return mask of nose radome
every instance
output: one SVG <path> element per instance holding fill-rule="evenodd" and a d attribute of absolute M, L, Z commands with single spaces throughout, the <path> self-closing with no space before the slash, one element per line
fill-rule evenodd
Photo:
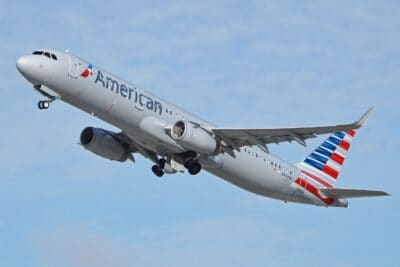
<path fill-rule="evenodd" d="M 21 72 L 22 74 L 26 73 L 28 66 L 28 58 L 25 56 L 21 56 L 23 57 L 18 58 L 16 63 L 16 67 L 20 73 Z"/>

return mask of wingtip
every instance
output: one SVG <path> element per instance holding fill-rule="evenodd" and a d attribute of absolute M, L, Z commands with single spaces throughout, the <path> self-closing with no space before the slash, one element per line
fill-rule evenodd
<path fill-rule="evenodd" d="M 378 190 L 376 191 L 377 195 L 375 196 L 390 196 L 392 195 L 384 191 L 380 191 Z"/>
<path fill-rule="evenodd" d="M 356 126 L 359 128 L 363 126 L 367 121 L 369 117 L 372 113 L 374 109 L 373 107 L 370 107 L 361 117 L 356 123 Z"/>

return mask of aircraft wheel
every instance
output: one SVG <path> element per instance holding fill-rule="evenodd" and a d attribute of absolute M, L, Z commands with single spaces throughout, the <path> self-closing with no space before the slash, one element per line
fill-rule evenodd
<path fill-rule="evenodd" d="M 44 109 L 48 109 L 50 104 L 49 101 L 43 101 L 43 107 Z"/>
<path fill-rule="evenodd" d="M 157 165 L 153 165 L 152 167 L 152 171 L 154 174 L 155 175 L 158 177 L 162 177 L 164 174 L 163 170 Z"/>
<path fill-rule="evenodd" d="M 191 175 L 195 175 L 199 173 L 200 172 L 202 168 L 200 164 L 199 164 L 197 160 L 193 160 L 188 162 L 185 164 L 185 166 L 188 170 L 188 171 Z"/>
<path fill-rule="evenodd" d="M 158 163 L 159 169 L 163 170 L 165 168 L 166 160 L 167 159 L 161 158 Z"/>
<path fill-rule="evenodd" d="M 49 103 L 50 105 L 49 101 L 39 101 L 38 104 L 38 108 L 42 110 L 43 109 L 48 109 L 49 107 Z"/>

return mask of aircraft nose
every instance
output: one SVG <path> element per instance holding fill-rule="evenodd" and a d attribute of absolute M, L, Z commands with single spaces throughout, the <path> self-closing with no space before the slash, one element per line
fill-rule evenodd
<path fill-rule="evenodd" d="M 21 74 L 25 74 L 26 73 L 29 66 L 29 58 L 28 60 L 27 56 L 23 56 L 18 58 L 16 63 L 16 67 Z"/>

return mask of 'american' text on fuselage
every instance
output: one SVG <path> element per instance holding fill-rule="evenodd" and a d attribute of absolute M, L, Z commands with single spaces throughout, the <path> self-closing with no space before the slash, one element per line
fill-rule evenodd
<path fill-rule="evenodd" d="M 133 101 L 143 107 L 146 107 L 147 109 L 157 113 L 162 114 L 162 106 L 160 102 L 154 100 L 150 97 L 142 93 L 136 88 L 131 88 L 123 83 L 116 80 L 108 76 L 104 77 L 103 73 L 98 69 L 96 78 L 94 83 L 100 83 L 104 88 L 109 89 L 117 94 L 119 94 L 123 97 Z"/>

